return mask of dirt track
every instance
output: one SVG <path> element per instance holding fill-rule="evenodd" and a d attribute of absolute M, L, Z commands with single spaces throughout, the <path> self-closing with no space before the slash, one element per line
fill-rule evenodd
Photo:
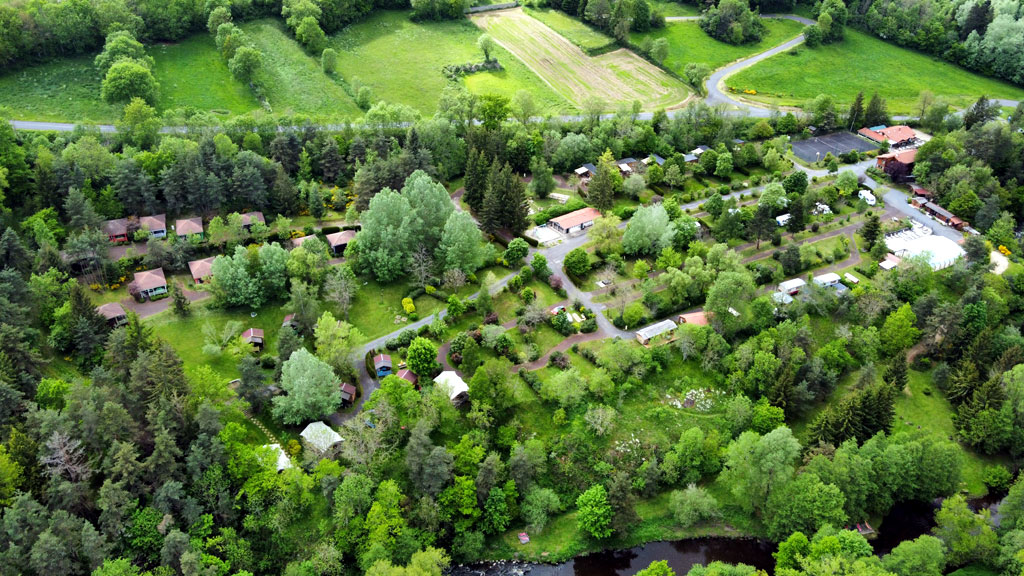
<path fill-rule="evenodd" d="M 490 33 L 494 40 L 522 61 L 556 92 L 578 107 L 592 97 L 612 106 L 640 101 L 644 109 L 671 108 L 684 102 L 690 94 L 686 86 L 630 51 L 621 49 L 595 57 L 589 56 L 563 36 L 517 8 L 480 14 L 471 17 L 476 24 Z"/>

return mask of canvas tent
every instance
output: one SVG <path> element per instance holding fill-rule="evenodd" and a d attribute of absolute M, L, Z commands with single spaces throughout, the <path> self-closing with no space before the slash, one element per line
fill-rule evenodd
<path fill-rule="evenodd" d="M 342 437 L 335 431 L 321 421 L 317 421 L 307 425 L 300 435 L 307 446 L 320 453 L 326 452 L 337 443 L 342 441 Z"/>
<path fill-rule="evenodd" d="M 458 404 L 468 399 L 468 386 L 456 372 L 452 371 L 444 371 L 434 378 L 434 383 L 440 388 L 448 393 L 450 399 L 453 404 Z"/>

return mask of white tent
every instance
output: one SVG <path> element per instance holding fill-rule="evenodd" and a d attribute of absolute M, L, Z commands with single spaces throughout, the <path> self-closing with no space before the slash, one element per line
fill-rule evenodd
<path fill-rule="evenodd" d="M 434 383 L 449 394 L 450 400 L 454 403 L 458 403 L 465 400 L 468 395 L 469 387 L 455 371 L 443 371 L 434 379 Z"/>
<path fill-rule="evenodd" d="M 280 445 L 275 443 L 275 444 L 264 445 L 263 447 L 270 449 L 272 457 L 276 459 L 276 468 L 278 472 L 291 468 L 292 464 L 289 458 Z"/>
<path fill-rule="evenodd" d="M 338 433 L 322 422 L 318 421 L 310 423 L 299 435 L 310 447 L 320 452 L 325 452 L 338 442 L 342 441 L 342 437 Z"/>
<path fill-rule="evenodd" d="M 949 267 L 959 258 L 965 255 L 964 249 L 951 239 L 937 235 L 929 235 L 906 240 L 894 238 L 886 238 L 886 244 L 897 257 L 903 258 L 926 255 L 929 263 L 933 270 L 938 270 Z"/>

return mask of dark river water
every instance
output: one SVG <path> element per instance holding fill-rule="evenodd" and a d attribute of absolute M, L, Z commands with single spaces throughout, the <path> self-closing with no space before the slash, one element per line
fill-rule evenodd
<path fill-rule="evenodd" d="M 774 566 L 772 554 L 777 546 L 769 541 L 750 538 L 733 539 L 708 537 L 668 542 L 654 542 L 626 550 L 607 550 L 587 555 L 559 564 L 503 563 L 455 567 L 450 576 L 518 576 L 524 574 L 531 576 L 631 576 L 658 560 L 665 560 L 678 576 L 685 576 L 692 566 L 717 561 L 748 564 L 772 574 Z M 941 502 L 930 502 L 908 502 L 895 505 L 878 528 L 880 532 L 870 541 L 877 555 L 887 554 L 902 541 L 911 540 L 929 532 L 934 525 L 934 514 Z M 971 500 L 969 505 L 975 510 L 992 507 L 1001 499 L 1000 495 Z"/>

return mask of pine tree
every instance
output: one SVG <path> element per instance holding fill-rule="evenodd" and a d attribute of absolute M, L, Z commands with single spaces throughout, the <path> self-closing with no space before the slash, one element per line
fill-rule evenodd
<path fill-rule="evenodd" d="M 172 303 L 172 309 L 175 315 L 182 317 L 186 317 L 190 315 L 191 311 L 191 304 L 187 297 L 184 295 L 182 287 L 179 282 L 172 282 L 169 287 L 171 293 Z"/>
<path fill-rule="evenodd" d="M 889 116 L 886 101 L 881 98 L 876 91 L 873 95 L 867 106 L 864 116 L 865 123 L 869 126 L 884 125 L 889 123 Z"/>
<path fill-rule="evenodd" d="M 330 183 L 336 183 L 341 175 L 343 167 L 343 161 L 340 154 L 337 142 L 334 137 L 327 137 L 325 142 L 320 152 L 320 168 L 324 181 Z"/>
<path fill-rule="evenodd" d="M 488 185 L 490 165 L 484 152 L 471 149 L 469 153 L 464 184 L 465 190 L 463 198 L 468 205 L 476 212 L 480 212 L 483 207 Z"/>
<path fill-rule="evenodd" d="M 500 170 L 498 161 L 495 159 L 490 168 L 485 194 L 483 199 L 481 225 L 484 231 L 492 233 L 499 229 L 502 224 L 502 202 L 500 186 L 501 186 Z"/>
<path fill-rule="evenodd" d="M 596 173 L 588 185 L 588 197 L 591 203 L 599 210 L 603 212 L 610 209 L 613 205 L 614 199 L 614 186 L 615 178 L 618 173 L 612 156 L 610 150 L 606 150 L 599 159 Z"/>
<path fill-rule="evenodd" d="M 790 203 L 790 218 L 787 223 L 787 229 L 789 232 L 796 233 L 803 231 L 805 224 L 805 212 L 803 198 L 797 198 Z"/>
<path fill-rule="evenodd" d="M 518 235 L 526 229 L 528 224 L 528 208 L 525 185 L 507 162 L 502 171 L 505 175 L 505 188 L 503 198 L 505 213 L 505 224 L 513 233 Z"/>
<path fill-rule="evenodd" d="M 848 113 L 848 127 L 851 131 L 862 125 L 862 121 L 864 117 L 863 93 L 861 90 L 857 95 Z"/>
<path fill-rule="evenodd" d="M 887 369 L 883 377 L 884 381 L 892 387 L 894 391 L 899 392 L 903 391 L 906 387 L 908 383 L 908 376 L 906 360 L 904 356 L 899 355 Z"/>
<path fill-rule="evenodd" d="M 860 231 L 861 236 L 862 236 L 867 244 L 868 251 L 872 248 L 878 240 L 881 234 L 881 224 L 878 216 L 874 213 L 870 213 Z"/>

